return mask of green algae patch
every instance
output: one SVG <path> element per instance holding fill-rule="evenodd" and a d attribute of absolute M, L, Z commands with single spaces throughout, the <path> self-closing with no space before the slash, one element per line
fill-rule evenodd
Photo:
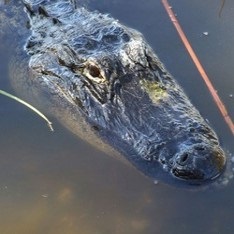
<path fill-rule="evenodd" d="M 159 83 L 155 81 L 141 80 L 140 83 L 145 92 L 148 94 L 153 103 L 159 103 L 159 102 L 167 97 L 167 92 L 166 88 Z"/>

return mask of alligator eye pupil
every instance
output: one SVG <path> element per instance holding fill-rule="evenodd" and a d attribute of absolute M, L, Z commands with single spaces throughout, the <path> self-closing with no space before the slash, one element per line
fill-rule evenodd
<path fill-rule="evenodd" d="M 91 65 L 89 67 L 89 74 L 93 77 L 99 77 L 100 75 L 100 71 L 98 67 Z"/>

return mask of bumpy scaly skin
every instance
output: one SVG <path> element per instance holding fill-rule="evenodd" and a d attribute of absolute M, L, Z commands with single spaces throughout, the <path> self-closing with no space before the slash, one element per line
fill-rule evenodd
<path fill-rule="evenodd" d="M 58 100 L 56 106 L 71 110 L 70 118 L 74 120 L 80 119 L 93 129 L 98 138 L 124 155 L 126 159 L 145 174 L 155 179 L 161 176 L 159 167 L 163 168 L 165 178 L 178 178 L 189 183 L 199 183 L 216 178 L 223 170 L 225 163 L 224 151 L 220 148 L 216 134 L 207 124 L 187 98 L 183 91 L 162 64 L 140 33 L 121 24 L 109 16 L 94 12 L 90 12 L 82 8 L 78 8 L 70 1 L 34 1 L 26 0 L 26 9 L 30 22 L 31 35 L 25 46 L 25 50 L 29 57 L 29 80 L 51 94 L 53 100 Z"/>

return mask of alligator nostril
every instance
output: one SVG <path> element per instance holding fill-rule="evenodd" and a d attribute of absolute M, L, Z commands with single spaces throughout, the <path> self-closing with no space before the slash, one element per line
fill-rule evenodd
<path fill-rule="evenodd" d="M 177 158 L 176 163 L 177 161 L 177 164 L 181 166 L 185 166 L 186 165 L 189 158 L 189 153 L 185 152 L 178 157 Z"/>
<path fill-rule="evenodd" d="M 182 155 L 180 161 L 183 163 L 187 160 L 189 155 L 187 154 L 189 153 L 186 153 Z"/>

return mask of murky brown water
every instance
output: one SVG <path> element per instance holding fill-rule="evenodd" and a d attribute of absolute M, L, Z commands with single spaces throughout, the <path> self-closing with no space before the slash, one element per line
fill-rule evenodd
<path fill-rule="evenodd" d="M 43 121 L 25 108 L 0 95 L 0 233 L 7 234 L 39 234 L 44 233 L 55 234 L 148 234 L 205 233 L 209 234 L 218 233 L 232 234 L 234 229 L 233 221 L 234 217 L 234 183 L 231 179 L 226 186 L 221 186 L 195 191 L 168 186 L 160 183 L 156 185 L 136 171 L 84 143 L 65 129 L 52 118 L 56 132 L 51 133 Z M 92 9 L 97 9 L 103 12 L 108 12 L 129 26 L 139 29 L 145 36 L 170 71 L 178 80 L 204 117 L 208 119 L 217 132 L 225 149 L 234 152 L 233 137 L 219 113 L 195 68 L 180 41 L 162 6 L 160 1 L 126 0 L 92 0 L 88 6 Z M 233 38 L 234 32 L 233 16 L 234 12 L 234 2 L 227 0 L 220 19 L 218 13 L 221 1 L 203 0 L 190 1 L 184 0 L 170 0 L 172 5 L 186 33 L 211 79 L 228 109 L 232 118 L 234 118 L 234 90 L 233 68 L 234 54 Z M 12 92 L 7 77 L 7 67 L 4 50 L 0 50 L 0 88 Z M 204 36 L 203 32 L 208 32 L 208 36 Z"/>

